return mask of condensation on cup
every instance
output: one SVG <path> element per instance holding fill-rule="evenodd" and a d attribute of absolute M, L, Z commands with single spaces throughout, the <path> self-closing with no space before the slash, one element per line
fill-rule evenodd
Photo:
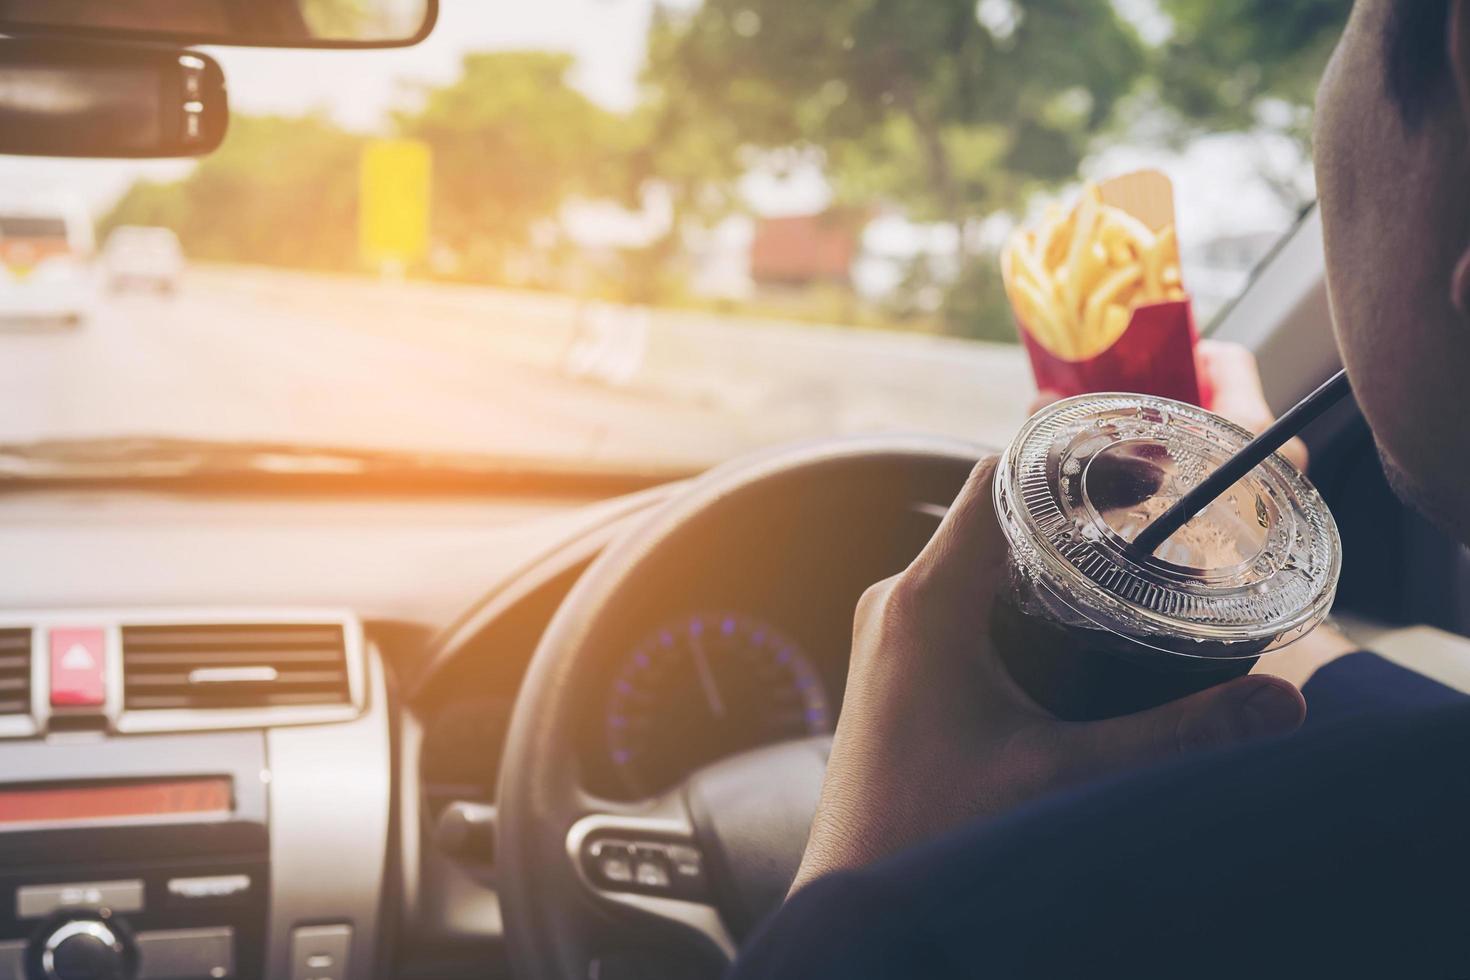
<path fill-rule="evenodd" d="M 1252 438 L 1249 432 L 1203 409 L 1168 399 L 1132 394 L 1095 394 L 1071 398 L 1049 406 L 1026 422 L 1002 458 L 994 481 L 994 503 L 1009 545 L 1008 578 L 992 613 L 992 636 L 1011 676 L 1038 704 L 1065 720 L 1091 720 L 1139 712 L 1244 674 L 1262 657 L 1304 636 L 1324 619 L 1333 603 L 1342 553 L 1334 520 L 1314 486 L 1284 458 L 1275 454 L 1192 520 L 1149 557 L 1128 548 L 1137 533 Z"/>

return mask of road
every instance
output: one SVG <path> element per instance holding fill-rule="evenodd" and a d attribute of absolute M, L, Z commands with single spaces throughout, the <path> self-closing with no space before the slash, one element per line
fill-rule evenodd
<path fill-rule="evenodd" d="M 901 334 L 581 304 L 566 298 L 475 287 L 385 282 L 254 269 L 198 268 L 174 296 L 98 293 L 95 314 L 77 329 L 12 325 L 0 328 L 0 442 L 140 435 L 581 458 L 703 464 L 774 442 L 829 434 L 880 431 L 936 431 L 998 444 L 1010 438 L 1033 391 L 1020 349 Z"/>

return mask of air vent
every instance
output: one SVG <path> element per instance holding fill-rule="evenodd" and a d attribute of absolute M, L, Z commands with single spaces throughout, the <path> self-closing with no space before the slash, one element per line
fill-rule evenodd
<path fill-rule="evenodd" d="M 31 710 L 31 630 L 24 628 L 0 629 L 0 715 L 29 714 Z"/>
<path fill-rule="evenodd" d="M 237 625 L 124 626 L 122 633 L 125 708 L 129 710 L 185 709 L 204 710 L 346 704 L 350 695 L 343 627 L 338 624 L 245 624 Z"/>

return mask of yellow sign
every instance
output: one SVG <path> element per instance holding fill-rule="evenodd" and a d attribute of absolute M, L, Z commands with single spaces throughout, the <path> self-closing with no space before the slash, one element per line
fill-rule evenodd
<path fill-rule="evenodd" d="M 429 147 L 421 141 L 405 139 L 384 139 L 369 142 L 363 150 L 360 168 L 359 204 L 359 243 L 364 260 L 372 265 L 407 264 L 422 258 L 427 250 L 430 201 L 431 156 Z"/>

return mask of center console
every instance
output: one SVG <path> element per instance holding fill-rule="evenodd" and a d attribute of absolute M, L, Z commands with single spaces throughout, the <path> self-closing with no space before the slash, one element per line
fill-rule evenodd
<path fill-rule="evenodd" d="M 224 980 L 272 977 L 284 980 L 353 980 L 373 974 L 386 865 L 391 767 L 382 667 L 352 616 L 335 612 L 236 610 L 7 614 L 0 627 L 0 980 Z"/>

